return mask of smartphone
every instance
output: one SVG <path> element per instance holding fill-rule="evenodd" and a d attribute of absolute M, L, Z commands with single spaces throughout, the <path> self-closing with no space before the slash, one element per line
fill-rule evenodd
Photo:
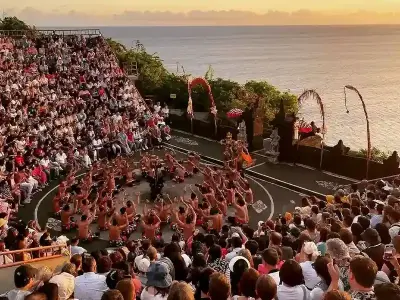
<path fill-rule="evenodd" d="M 383 259 L 385 260 L 389 260 L 393 258 L 393 252 L 394 248 L 393 244 L 387 244 L 389 245 L 385 245 L 384 252 L 384 254 Z"/>

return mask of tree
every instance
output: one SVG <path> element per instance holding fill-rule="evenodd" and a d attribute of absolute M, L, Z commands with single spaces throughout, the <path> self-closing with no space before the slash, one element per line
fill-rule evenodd
<path fill-rule="evenodd" d="M 188 89 L 187 84 L 188 76 L 175 74 L 167 70 L 157 53 L 149 54 L 144 46 L 138 40 L 134 48 L 128 49 L 121 44 L 111 39 L 106 40 L 119 59 L 121 64 L 136 62 L 138 67 L 139 75 L 139 79 L 137 86 L 140 92 L 144 95 L 152 95 L 159 100 L 168 101 L 171 94 L 176 94 L 176 98 L 168 103 L 172 107 L 186 110 L 188 98 Z M 287 92 L 281 92 L 266 81 L 250 81 L 243 85 L 228 79 L 218 78 L 214 78 L 214 70 L 210 65 L 204 76 L 209 82 L 220 117 L 224 117 L 227 111 L 233 108 L 240 108 L 244 109 L 249 102 L 253 102 L 257 99 L 265 112 L 265 117 L 266 125 L 271 120 L 279 109 L 281 99 L 283 100 L 287 111 L 292 112 L 297 112 L 297 97 Z M 192 95 L 194 110 L 206 112 L 210 111 L 210 101 L 208 95 L 202 86 L 195 86 L 192 91 Z"/>
<path fill-rule="evenodd" d="M 3 18 L 0 22 L 0 30 L 18 30 L 22 31 L 29 30 L 34 30 L 33 26 L 32 28 L 23 21 L 14 16 L 15 17 L 7 17 Z"/>

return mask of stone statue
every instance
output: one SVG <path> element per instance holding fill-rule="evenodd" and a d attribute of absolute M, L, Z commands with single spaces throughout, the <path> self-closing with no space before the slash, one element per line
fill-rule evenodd
<path fill-rule="evenodd" d="M 270 162 L 277 163 L 278 158 L 279 154 L 279 145 L 280 137 L 278 133 L 278 128 L 274 128 L 269 138 L 264 139 L 263 143 L 264 147 L 265 155 L 267 155 Z"/>
<path fill-rule="evenodd" d="M 237 140 L 243 141 L 244 145 L 247 145 L 247 141 L 246 126 L 244 119 L 239 123 L 238 127 L 238 131 Z"/>

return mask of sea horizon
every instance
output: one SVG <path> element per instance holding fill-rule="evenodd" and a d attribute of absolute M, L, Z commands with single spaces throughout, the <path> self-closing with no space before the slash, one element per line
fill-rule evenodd
<path fill-rule="evenodd" d="M 143 44 L 149 53 L 157 53 L 170 72 L 181 72 L 183 67 L 186 73 L 195 76 L 204 76 L 210 64 L 214 70 L 215 76 L 244 83 L 250 80 L 265 80 L 282 91 L 288 91 L 298 96 L 306 89 L 315 89 L 320 95 L 325 105 L 327 133 L 325 137 L 327 145 L 335 145 L 340 139 L 353 150 L 363 149 L 367 148 L 366 123 L 361 104 L 355 94 L 348 92 L 348 105 L 350 113 L 346 114 L 344 103 L 343 87 L 350 84 L 359 89 L 366 103 L 370 121 L 372 146 L 384 151 L 400 150 L 400 142 L 395 133 L 400 132 L 400 124 L 397 120 L 397 111 L 400 106 L 400 92 L 398 88 L 400 81 L 400 25 L 376 25 L 367 24 L 363 25 L 285 25 L 273 26 L 269 25 L 257 26 L 109 26 L 88 28 L 84 29 L 100 29 L 103 36 L 112 38 L 128 47 L 133 47 L 138 39 Z M 320 126 L 322 122 L 316 101 L 310 99 L 301 107 L 300 114 L 308 122 L 314 121 Z"/>

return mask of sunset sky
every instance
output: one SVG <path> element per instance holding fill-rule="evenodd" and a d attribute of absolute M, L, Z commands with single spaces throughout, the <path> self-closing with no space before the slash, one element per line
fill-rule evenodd
<path fill-rule="evenodd" d="M 229 25 L 298 24 L 349 24 L 400 23 L 400 0 L 333 0 L 329 1 L 319 0 L 204 0 L 196 1 L 174 0 L 149 0 L 145 1 L 133 0 L 18 0 L 12 1 L 0 0 L 1 7 L 6 15 L 16 15 L 38 25 L 79 25 L 83 24 L 110 25 L 217 25 Z M 201 16 L 192 17 L 193 13 L 197 14 L 201 11 Z"/>

